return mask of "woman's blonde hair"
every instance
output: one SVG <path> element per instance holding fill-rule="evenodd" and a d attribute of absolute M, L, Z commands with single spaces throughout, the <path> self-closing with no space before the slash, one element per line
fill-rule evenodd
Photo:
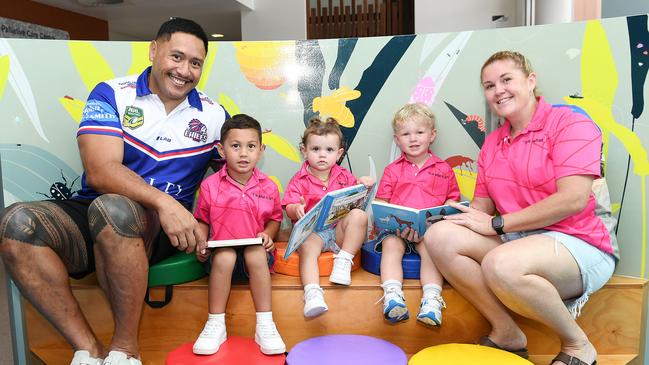
<path fill-rule="evenodd" d="M 431 129 L 435 129 L 436 118 L 433 112 L 425 104 L 419 103 L 410 103 L 405 105 L 396 112 L 393 118 L 392 123 L 393 132 L 396 133 L 398 129 L 402 126 L 404 122 L 416 116 L 424 118 L 428 123 Z"/>
<path fill-rule="evenodd" d="M 339 148 L 345 148 L 344 143 L 344 137 L 338 123 L 336 119 L 329 117 L 323 121 L 320 117 L 316 116 L 310 119 L 301 139 L 301 146 L 306 148 L 307 138 L 311 135 L 323 136 L 329 134 L 333 134 L 339 137 Z"/>
<path fill-rule="evenodd" d="M 481 77 L 485 68 L 489 65 L 497 61 L 510 60 L 514 62 L 514 63 L 525 75 L 527 77 L 534 72 L 531 63 L 525 56 L 518 52 L 514 51 L 504 50 L 506 51 L 499 51 L 491 55 L 484 63 L 481 69 Z M 536 86 L 533 91 L 535 96 L 539 96 Z"/>

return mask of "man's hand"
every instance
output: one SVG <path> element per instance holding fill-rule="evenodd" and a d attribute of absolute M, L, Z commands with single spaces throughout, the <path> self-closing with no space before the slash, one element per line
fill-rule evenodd
<path fill-rule="evenodd" d="M 205 235 L 199 230 L 198 223 L 191 213 L 173 198 L 169 197 L 160 207 L 157 211 L 159 216 L 161 227 L 170 239 L 171 245 L 175 247 L 179 250 L 187 253 L 191 253 L 197 250 L 202 253 L 205 251 L 207 244 Z"/>
<path fill-rule="evenodd" d="M 261 237 L 262 239 L 262 245 L 267 252 L 271 252 L 275 247 L 274 241 L 272 239 L 266 232 L 261 232 L 257 234 L 257 237 Z"/>

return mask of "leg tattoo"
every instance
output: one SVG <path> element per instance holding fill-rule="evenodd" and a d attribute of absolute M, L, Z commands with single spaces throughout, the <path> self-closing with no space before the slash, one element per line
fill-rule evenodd
<path fill-rule="evenodd" d="M 49 247 L 56 252 L 63 262 L 69 272 L 81 272 L 86 270 L 88 266 L 87 248 L 82 234 L 74 222 L 63 210 L 53 203 L 45 201 L 44 202 L 16 203 L 7 208 L 0 220 L 0 240 L 11 240 L 36 246 Z"/>
<path fill-rule="evenodd" d="M 115 194 L 105 194 L 95 199 L 88 209 L 88 217 L 91 234 L 95 241 L 106 226 L 109 226 L 116 235 L 126 238 L 142 238 L 144 243 L 147 254 L 150 257 L 152 250 L 152 241 L 156 237 L 159 230 L 159 223 L 155 211 L 145 208 L 137 202 L 123 196 Z"/>

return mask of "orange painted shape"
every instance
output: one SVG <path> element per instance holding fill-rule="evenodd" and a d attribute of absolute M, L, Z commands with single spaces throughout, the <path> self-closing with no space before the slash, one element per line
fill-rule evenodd
<path fill-rule="evenodd" d="M 287 246 L 287 242 L 275 242 L 277 250 L 277 257 L 274 268 L 275 272 L 291 276 L 299 276 L 299 255 L 297 252 L 289 256 L 288 260 L 284 260 L 284 255 Z M 320 254 L 318 259 L 319 275 L 322 276 L 327 276 L 331 274 L 333 263 L 333 252 L 325 252 Z M 360 266 L 360 260 L 361 256 L 360 254 L 356 254 L 353 260 L 352 271 L 357 270 Z"/>

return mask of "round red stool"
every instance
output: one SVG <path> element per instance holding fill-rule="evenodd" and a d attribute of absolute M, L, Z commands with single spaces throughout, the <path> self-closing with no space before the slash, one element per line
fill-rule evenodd
<path fill-rule="evenodd" d="M 285 365 L 286 354 L 274 355 L 266 355 L 262 354 L 258 346 L 253 339 L 235 336 L 226 338 L 228 339 L 221 346 L 218 352 L 212 355 L 196 355 L 192 353 L 193 342 L 184 344 L 174 350 L 167 355 L 165 362 L 166 365 L 205 365 L 212 364 L 216 365 L 245 364 L 272 365 Z"/>
<path fill-rule="evenodd" d="M 286 251 L 287 242 L 276 242 L 277 256 L 274 267 L 275 272 L 291 276 L 299 276 L 299 254 L 295 252 L 289 256 L 288 260 L 284 260 L 284 255 Z M 332 252 L 322 252 L 318 258 L 319 276 L 329 276 L 332 270 L 334 257 Z M 360 254 L 356 254 L 353 260 L 352 272 L 360 267 L 361 259 Z"/>

